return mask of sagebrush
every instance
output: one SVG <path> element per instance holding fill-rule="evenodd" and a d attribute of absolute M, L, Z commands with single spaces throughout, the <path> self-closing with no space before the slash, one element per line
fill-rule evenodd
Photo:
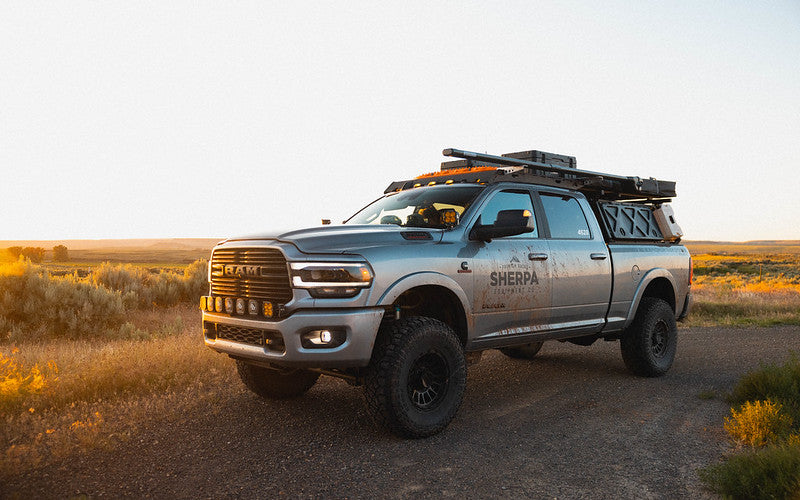
<path fill-rule="evenodd" d="M 22 258 L 9 263 L 0 264 L 0 340 L 20 341 L 47 338 L 74 338 L 93 337 L 128 338 L 139 334 L 126 320 L 126 313 L 132 310 L 175 305 L 181 303 L 195 303 L 206 290 L 207 261 L 197 261 L 188 266 L 182 275 L 174 272 L 150 272 L 146 269 L 130 265 L 116 265 L 105 263 L 84 279 L 75 274 L 52 276 L 42 267 Z"/>

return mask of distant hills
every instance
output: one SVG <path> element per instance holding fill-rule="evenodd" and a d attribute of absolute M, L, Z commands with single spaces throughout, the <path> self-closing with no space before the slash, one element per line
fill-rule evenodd
<path fill-rule="evenodd" d="M 57 245 L 64 245 L 70 250 L 195 250 L 210 250 L 213 246 L 225 238 L 170 238 L 168 239 L 99 239 L 93 240 L 89 239 L 73 240 L 0 240 L 0 248 L 6 248 L 14 246 L 31 247 L 40 247 L 48 250 Z"/>
<path fill-rule="evenodd" d="M 741 242 L 722 241 L 700 240 L 682 240 L 682 243 L 696 245 L 705 244 L 728 245 L 739 245 L 762 246 L 800 246 L 800 240 L 753 240 Z"/>

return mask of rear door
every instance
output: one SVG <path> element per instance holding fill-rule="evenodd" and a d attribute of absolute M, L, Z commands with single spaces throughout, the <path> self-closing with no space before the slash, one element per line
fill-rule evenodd
<path fill-rule="evenodd" d="M 612 274 L 610 254 L 595 218 L 584 197 L 541 190 L 538 198 L 546 220 L 552 278 L 552 303 L 551 316 L 552 328 L 559 330 L 569 330 L 578 333 L 592 333 L 601 329 L 604 325 L 612 289 Z"/>

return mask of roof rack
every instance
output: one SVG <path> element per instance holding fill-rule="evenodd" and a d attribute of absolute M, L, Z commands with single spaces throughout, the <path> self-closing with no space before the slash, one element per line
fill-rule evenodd
<path fill-rule="evenodd" d="M 394 182 L 386 189 L 386 193 L 419 187 L 425 185 L 464 183 L 479 183 L 486 184 L 506 181 L 548 185 L 574 189 L 596 199 L 653 202 L 663 203 L 676 196 L 675 182 L 646 178 L 608 174 L 577 169 L 574 157 L 536 151 L 527 151 L 507 154 L 500 156 L 449 148 L 442 151 L 444 156 L 463 158 L 465 161 L 447 162 L 442 163 L 442 171 L 425 175 L 413 180 Z"/>

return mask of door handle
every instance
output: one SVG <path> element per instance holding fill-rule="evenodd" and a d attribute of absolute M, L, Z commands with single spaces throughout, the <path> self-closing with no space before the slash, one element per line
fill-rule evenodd
<path fill-rule="evenodd" d="M 589 255 L 592 260 L 605 260 L 607 257 L 607 255 L 603 253 L 593 253 Z"/>
<path fill-rule="evenodd" d="M 548 255 L 544 253 L 529 253 L 528 256 L 529 260 L 543 261 L 548 259 Z"/>

